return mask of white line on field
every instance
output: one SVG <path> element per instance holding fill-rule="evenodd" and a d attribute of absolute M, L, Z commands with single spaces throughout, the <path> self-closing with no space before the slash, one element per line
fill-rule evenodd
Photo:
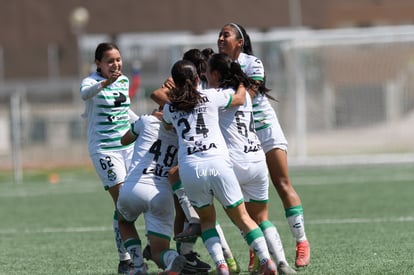
<path fill-rule="evenodd" d="M 30 229 L 26 229 L 8 228 L 0 229 L 0 234 L 30 234 L 53 233 L 72 233 L 95 232 L 101 232 L 112 231 L 114 228 L 107 226 L 99 226 L 95 227 L 78 227 L 56 228 Z M 407 222 L 414 222 L 414 216 L 401 216 L 403 217 L 377 218 L 355 218 L 333 219 L 308 220 L 304 223 L 315 225 L 338 224 L 354 224 L 377 223 Z M 232 227 L 235 225 L 229 222 L 221 223 L 219 224 L 223 227 Z M 145 230 L 144 226 L 137 226 L 137 230 Z"/>
<path fill-rule="evenodd" d="M 0 234 L 28 234 L 49 233 L 67 233 L 88 232 L 100 232 L 109 231 L 113 230 L 112 227 L 107 227 L 102 226 L 98 227 L 76 227 L 58 228 L 54 228 L 32 229 L 18 229 L 14 228 L 6 229 L 2 229 L 0 230 Z"/>
<path fill-rule="evenodd" d="M 328 224 L 348 224 L 369 223 L 379 223 L 400 222 L 410 222 L 414 221 L 414 217 L 412 216 L 408 216 L 404 217 L 400 217 L 382 218 L 357 218 L 335 219 L 330 219 L 316 220 L 306 221 L 306 224 L 313 224 L 317 225 Z"/>

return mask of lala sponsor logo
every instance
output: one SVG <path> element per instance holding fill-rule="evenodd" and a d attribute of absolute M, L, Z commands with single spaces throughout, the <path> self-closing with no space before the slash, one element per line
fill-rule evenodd
<path fill-rule="evenodd" d="M 217 147 L 215 143 L 210 143 L 209 145 L 203 144 L 200 142 L 196 141 L 195 144 L 195 146 L 191 147 L 187 147 L 187 155 L 191 155 L 195 153 L 206 151 L 207 151 L 213 148 L 217 149 Z"/>

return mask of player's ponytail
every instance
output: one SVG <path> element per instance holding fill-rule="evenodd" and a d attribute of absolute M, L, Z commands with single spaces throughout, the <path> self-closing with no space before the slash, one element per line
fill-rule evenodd
<path fill-rule="evenodd" d="M 191 112 L 195 106 L 200 102 L 201 96 L 197 89 L 197 85 L 198 77 L 196 69 L 193 63 L 189 61 L 185 60 L 180 60 L 175 63 L 172 68 L 171 73 L 175 86 L 168 95 L 171 104 L 176 110 L 180 111 Z"/>
<path fill-rule="evenodd" d="M 241 82 L 246 88 L 250 88 L 252 84 L 254 84 L 253 80 L 247 77 L 247 76 L 242 70 L 239 63 L 235 62 L 227 55 L 223 53 L 219 53 L 217 54 L 213 54 L 210 58 L 208 63 L 210 71 L 216 71 L 220 74 L 219 87 L 222 88 L 232 88 L 236 91 Z"/>

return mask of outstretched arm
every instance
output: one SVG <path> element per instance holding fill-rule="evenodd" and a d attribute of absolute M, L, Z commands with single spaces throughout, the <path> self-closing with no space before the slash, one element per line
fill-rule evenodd
<path fill-rule="evenodd" d="M 169 101 L 168 94 L 171 89 L 175 87 L 175 85 L 171 77 L 170 77 L 165 80 L 163 86 L 153 91 L 150 96 L 152 100 L 153 100 L 158 104 L 161 106 L 162 106 Z"/>
<path fill-rule="evenodd" d="M 246 99 L 246 90 L 245 86 L 241 83 L 240 83 L 236 92 L 232 97 L 232 101 L 230 105 L 230 107 L 235 106 L 239 106 L 244 104 Z"/>
<path fill-rule="evenodd" d="M 91 84 L 88 79 L 84 80 L 81 85 L 81 96 L 83 100 L 87 100 L 93 97 L 99 93 L 102 89 L 108 86 L 117 80 L 122 74 L 120 71 L 115 71 L 117 72 L 113 72 L 109 78 L 95 83 Z"/>

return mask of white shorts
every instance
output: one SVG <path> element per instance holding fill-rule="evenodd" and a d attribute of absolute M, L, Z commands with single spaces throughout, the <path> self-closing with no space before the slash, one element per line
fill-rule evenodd
<path fill-rule="evenodd" d="M 97 173 L 103 184 L 105 191 L 112 187 L 120 183 L 124 182 L 127 172 L 127 170 L 131 162 L 133 151 L 133 146 L 122 150 L 117 151 L 101 152 L 96 153 L 93 155 L 91 155 L 91 159 Z"/>
<path fill-rule="evenodd" d="M 223 159 L 209 159 L 201 162 L 194 162 L 190 163 L 186 162 L 179 164 L 179 172 L 181 181 L 189 199 L 192 205 L 197 208 L 201 208 L 213 204 L 213 200 L 214 196 L 225 208 L 231 208 L 236 206 L 243 202 L 243 195 L 230 161 Z"/>
<path fill-rule="evenodd" d="M 273 149 L 277 148 L 282 150 L 287 151 L 288 145 L 288 143 L 285 137 L 282 129 L 277 119 L 273 119 L 275 120 L 272 120 L 272 126 L 260 130 L 256 132 L 257 136 L 258 136 L 265 154 L 266 153 Z"/>
<path fill-rule="evenodd" d="M 129 182 L 128 180 L 121 186 L 117 203 L 117 209 L 124 219 L 130 222 L 134 222 L 143 212 L 146 229 L 146 233 L 162 237 L 170 240 L 173 233 L 174 212 L 175 213 L 173 194 L 171 187 L 168 183 L 160 185 L 156 185 L 141 183 Z"/>
<path fill-rule="evenodd" d="M 268 200 L 268 191 L 269 185 L 268 170 L 267 165 L 265 160 L 261 161 L 242 163 L 233 163 L 233 169 L 236 175 L 240 185 L 245 202 L 263 202 Z"/>

